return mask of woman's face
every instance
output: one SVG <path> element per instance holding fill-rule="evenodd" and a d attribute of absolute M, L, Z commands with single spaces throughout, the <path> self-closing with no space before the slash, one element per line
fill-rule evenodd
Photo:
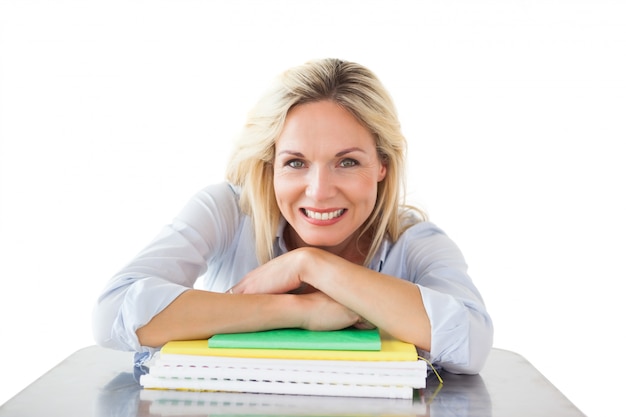
<path fill-rule="evenodd" d="M 349 112 L 332 101 L 319 101 L 296 106 L 288 113 L 283 130 L 275 144 L 274 183 L 276 199 L 281 212 L 291 227 L 290 244 L 295 247 L 308 246 L 320 247 L 340 255 L 346 255 L 355 251 L 358 232 L 373 210 L 377 195 L 377 183 L 385 178 L 386 168 L 379 159 L 372 134 Z"/>

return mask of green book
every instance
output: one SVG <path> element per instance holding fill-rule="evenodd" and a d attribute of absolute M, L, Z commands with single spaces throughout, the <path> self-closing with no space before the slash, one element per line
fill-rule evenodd
<path fill-rule="evenodd" d="M 217 334 L 208 339 L 208 347 L 213 348 L 266 349 L 327 350 L 381 351 L 381 339 L 378 329 L 362 330 L 348 328 L 334 331 L 313 331 L 301 329 L 280 329 L 256 332 L 223 334 Z"/>

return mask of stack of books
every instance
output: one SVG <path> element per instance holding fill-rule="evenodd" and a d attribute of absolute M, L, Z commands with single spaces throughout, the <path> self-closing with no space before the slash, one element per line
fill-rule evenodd
<path fill-rule="evenodd" d="M 297 329 L 280 329 L 261 332 L 216 335 L 207 340 L 183 341 L 173 341 L 166 344 L 150 366 L 149 373 L 141 377 L 140 384 L 147 389 L 163 389 L 272 394 L 316 395 L 413 399 L 413 389 L 425 388 L 427 371 L 426 362 L 418 359 L 417 351 L 413 345 L 380 334 L 377 330 L 365 330 L 349 329 L 319 332 Z"/>

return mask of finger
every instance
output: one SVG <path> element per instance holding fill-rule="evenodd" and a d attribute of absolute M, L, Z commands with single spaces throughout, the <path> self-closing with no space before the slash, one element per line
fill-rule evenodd
<path fill-rule="evenodd" d="M 360 317 L 358 321 L 354 324 L 354 327 L 361 330 L 375 329 L 377 327 L 376 326 L 372 324 L 372 323 L 361 317 Z"/>

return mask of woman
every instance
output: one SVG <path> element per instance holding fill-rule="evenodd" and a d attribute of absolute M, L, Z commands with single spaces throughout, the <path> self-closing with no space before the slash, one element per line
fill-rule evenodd
<path fill-rule="evenodd" d="M 174 221 L 129 264 L 112 279 L 99 299 L 94 314 L 94 331 L 99 345 L 151 354 L 169 340 L 209 338 L 212 334 L 295 327 L 316 330 L 377 327 L 397 338 L 414 344 L 421 354 L 452 373 L 478 373 L 492 345 L 492 323 L 479 293 L 467 274 L 464 259 L 452 241 L 417 210 L 402 205 L 405 143 L 391 98 L 374 74 L 358 64 L 325 58 L 286 71 L 252 111 L 234 151 L 227 174 L 228 182 L 207 187 L 193 198 Z"/>

